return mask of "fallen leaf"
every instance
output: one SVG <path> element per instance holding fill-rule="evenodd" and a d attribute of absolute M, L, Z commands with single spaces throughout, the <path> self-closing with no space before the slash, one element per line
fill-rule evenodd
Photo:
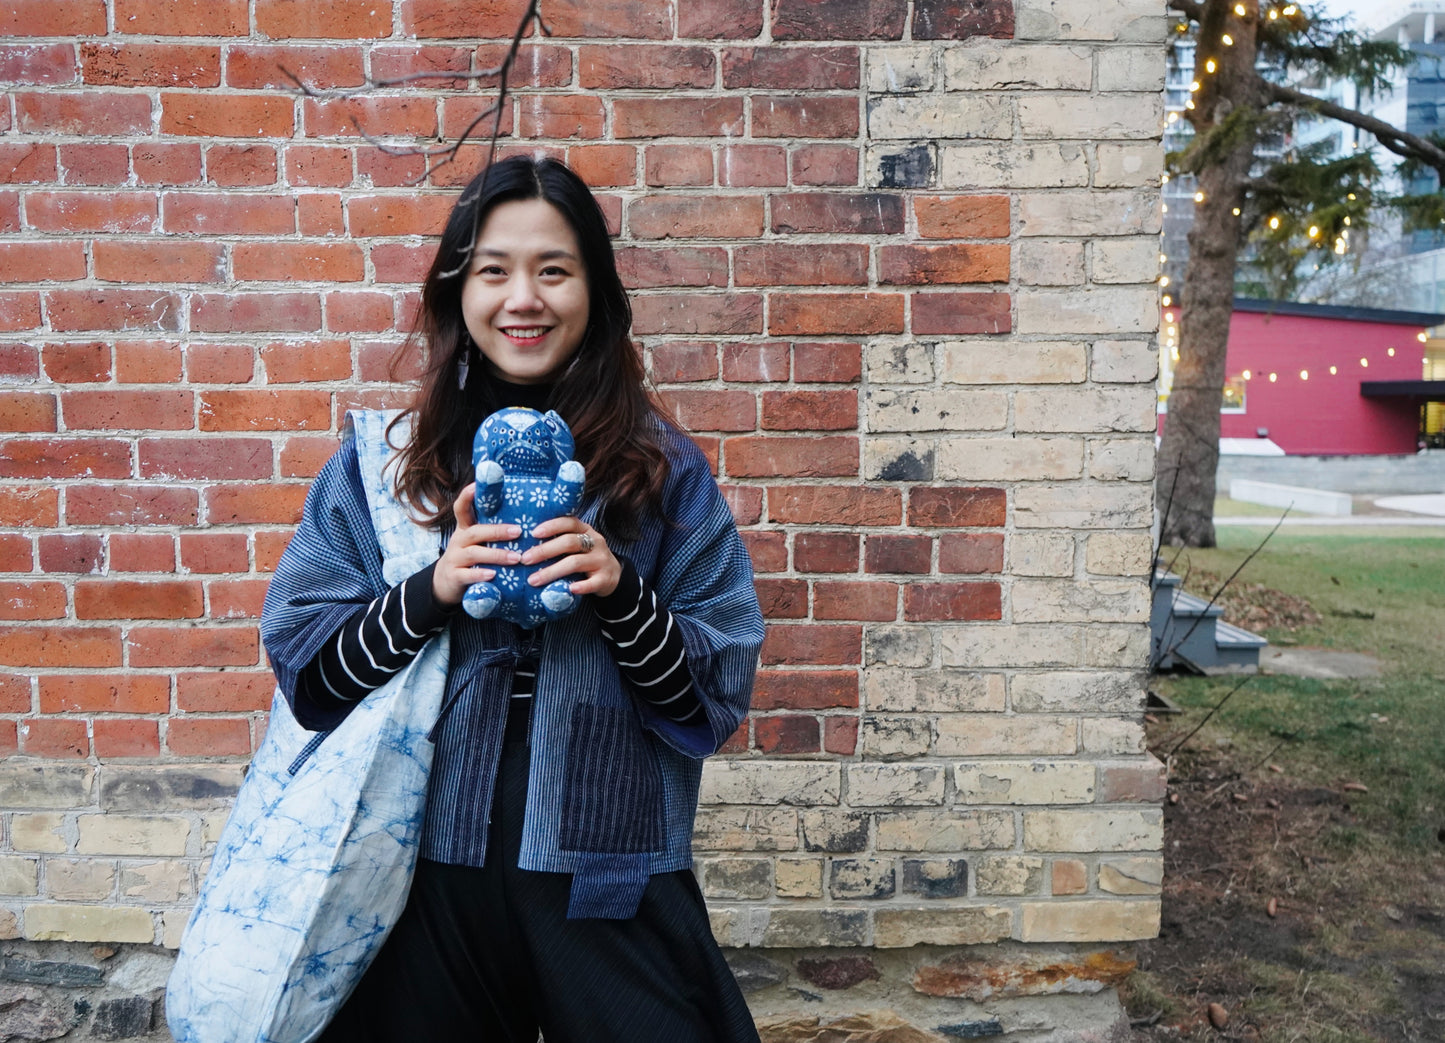
<path fill-rule="evenodd" d="M 1227 1024 L 1229 1019 L 1229 1013 L 1224 1006 L 1216 1002 L 1211 1002 L 1208 1006 L 1207 1012 L 1210 1023 L 1216 1030 L 1223 1030 Z"/>
<path fill-rule="evenodd" d="M 1172 805 L 1177 805 L 1180 801 L 1180 795 L 1176 792 L 1169 793 L 1168 802 Z M 1444 830 L 1441 834 L 1445 834 Z"/>
<path fill-rule="evenodd" d="M 1266 805 L 1272 809 L 1278 809 L 1282 807 L 1281 802 L 1273 798 L 1266 798 Z"/>
<path fill-rule="evenodd" d="M 1152 714 L 1148 714 L 1146 713 L 1143 718 L 1146 723 L 1154 724 L 1158 722 L 1158 718 Z"/>
<path fill-rule="evenodd" d="M 1267 767 L 1272 773 L 1283 773 L 1284 769 L 1278 764 L 1270 763 Z"/>
<path fill-rule="evenodd" d="M 1278 899 L 1271 896 L 1266 906 L 1266 913 L 1271 918 L 1275 918 L 1278 914 Z"/>
<path fill-rule="evenodd" d="M 1249 796 L 1243 793 L 1232 793 L 1230 798 L 1237 802 L 1242 803 L 1248 802 Z"/>
<path fill-rule="evenodd" d="M 1398 922 L 1402 920 L 1404 915 L 1402 911 L 1393 905 L 1386 905 L 1383 910 L 1386 916 L 1393 921 Z"/>
<path fill-rule="evenodd" d="M 1369 789 L 1365 784 L 1357 782 L 1347 782 L 1342 787 L 1343 791 L 1347 792 L 1368 793 Z"/>

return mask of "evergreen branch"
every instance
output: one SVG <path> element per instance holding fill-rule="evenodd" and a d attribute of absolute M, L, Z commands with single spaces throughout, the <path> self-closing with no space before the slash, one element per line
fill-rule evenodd
<path fill-rule="evenodd" d="M 1403 131 L 1380 119 L 1281 84 L 1271 82 L 1257 76 L 1258 86 L 1271 100 L 1284 104 L 1301 107 L 1322 116 L 1346 123 L 1373 134 L 1383 147 L 1405 158 L 1418 160 L 1434 169 L 1445 179 L 1445 149 L 1425 138 Z"/>

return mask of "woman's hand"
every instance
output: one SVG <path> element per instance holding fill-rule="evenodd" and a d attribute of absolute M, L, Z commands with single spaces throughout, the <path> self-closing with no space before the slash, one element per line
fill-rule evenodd
<path fill-rule="evenodd" d="M 454 503 L 456 528 L 433 572 L 433 592 L 438 602 L 450 606 L 459 605 L 467 588 L 477 582 L 490 581 L 496 574 L 494 569 L 478 566 L 519 564 L 523 559 L 518 552 L 504 549 L 493 544 L 516 539 L 522 534 L 519 526 L 500 524 L 477 524 L 474 511 L 475 483 L 464 488 Z"/>
<path fill-rule="evenodd" d="M 548 561 L 552 562 L 536 572 L 527 580 L 533 587 L 542 587 L 555 580 L 581 573 L 583 578 L 570 584 L 570 591 L 575 595 L 590 594 L 605 596 L 615 591 L 621 576 L 621 564 L 608 547 L 604 536 L 574 517 L 566 516 L 548 520 L 538 525 L 530 534 L 543 541 L 520 557 L 523 564 L 534 565 Z"/>

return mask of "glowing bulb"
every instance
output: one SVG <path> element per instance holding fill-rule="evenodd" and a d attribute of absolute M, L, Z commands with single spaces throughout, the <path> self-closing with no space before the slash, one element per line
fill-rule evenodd
<path fill-rule="evenodd" d="M 1426 343 L 1428 338 L 1426 332 L 1423 331 L 1417 334 L 1417 340 L 1422 343 Z"/>
<path fill-rule="evenodd" d="M 1236 4 L 1234 8 L 1235 14 L 1240 17 L 1244 17 L 1248 12 L 1243 4 Z"/>
<path fill-rule="evenodd" d="M 1178 361 L 1180 356 L 1177 348 L 1171 348 L 1171 359 L 1174 361 Z"/>
<path fill-rule="evenodd" d="M 1302 381 L 1306 381 L 1309 379 L 1309 375 L 1308 370 L 1300 370 L 1300 378 Z"/>
<path fill-rule="evenodd" d="M 1359 361 L 1362 368 L 1367 368 L 1369 363 L 1367 358 L 1362 357 Z"/>
<path fill-rule="evenodd" d="M 1395 356 L 1395 349 L 1392 347 L 1387 350 L 1388 356 L 1393 357 Z"/>
<path fill-rule="evenodd" d="M 1277 373 L 1271 372 L 1268 376 L 1269 382 L 1273 383 L 1277 382 Z"/>
<path fill-rule="evenodd" d="M 1161 275 L 1159 279 L 1159 284 L 1161 287 L 1168 286 L 1170 281 L 1168 275 Z"/>
<path fill-rule="evenodd" d="M 1174 313 L 1171 311 L 1166 311 L 1165 315 L 1165 319 L 1167 323 L 1174 323 Z"/>
<path fill-rule="evenodd" d="M 1166 307 L 1172 304 L 1172 296 L 1165 294 L 1162 299 L 1162 302 Z M 1423 341 L 1423 335 L 1422 338 Z"/>
<path fill-rule="evenodd" d="M 1171 111 L 1168 116 L 1167 122 L 1171 124 L 1175 122 L 1179 119 L 1179 113 L 1176 111 Z"/>
<path fill-rule="evenodd" d="M 1347 251 L 1347 243 L 1342 239 L 1337 239 L 1334 245 L 1334 252 L 1338 255 L 1344 255 Z"/>
<path fill-rule="evenodd" d="M 1269 221 L 1269 227 L 1272 229 L 1278 229 L 1280 225 L 1279 217 L 1275 216 L 1272 216 Z"/>
<path fill-rule="evenodd" d="M 1318 238 L 1320 231 L 1318 226 L 1311 225 L 1308 231 L 1309 239 Z"/>
<path fill-rule="evenodd" d="M 1223 34 L 1221 38 L 1222 42 L 1226 46 L 1232 46 L 1234 42 L 1232 38 L 1229 34 Z"/>
<path fill-rule="evenodd" d="M 1337 375 L 1337 366 L 1333 365 L 1329 367 L 1329 373 L 1332 375 Z"/>
<path fill-rule="evenodd" d="M 1248 381 L 1248 380 L 1252 379 L 1252 371 L 1248 369 L 1244 370 L 1242 375 L 1244 380 Z"/>
<path fill-rule="evenodd" d="M 1283 14 L 1287 16 L 1293 16 L 1298 9 L 1293 3 L 1283 8 Z"/>
<path fill-rule="evenodd" d="M 1206 61 L 1206 71 L 1210 73 L 1216 72 L 1217 64 L 1215 60 L 1211 58 Z"/>
<path fill-rule="evenodd" d="M 1192 110 L 1196 107 L 1194 101 L 1191 99 L 1186 102 L 1185 109 Z"/>
<path fill-rule="evenodd" d="M 1201 86 L 1200 82 L 1196 80 L 1191 82 L 1190 89 L 1191 92 L 1197 92 Z"/>
<path fill-rule="evenodd" d="M 1164 213 L 1168 212 L 1168 204 L 1162 204 L 1161 208 Z"/>
<path fill-rule="evenodd" d="M 1276 20 L 1279 16 L 1278 10 L 1274 9 L 1270 9 L 1269 14 L 1269 20 Z"/>
<path fill-rule="evenodd" d="M 1166 171 L 1161 177 L 1161 184 L 1166 184 L 1170 181 L 1170 176 Z M 1177 114 L 1171 114 L 1174 115 L 1177 117 Z"/>
<path fill-rule="evenodd" d="M 1349 226 L 1351 223 L 1351 219 L 1349 216 L 1345 216 L 1343 220 L 1344 225 Z"/>
<path fill-rule="evenodd" d="M 1347 199 L 1353 201 L 1356 199 L 1356 195 L 1354 193 L 1350 193 L 1347 195 Z"/>
<path fill-rule="evenodd" d="M 1232 209 L 1232 214 L 1235 216 L 1240 216 L 1241 212 L 1241 208 L 1236 207 Z"/>
<path fill-rule="evenodd" d="M 1195 192 L 1194 199 L 1196 203 L 1200 203 L 1204 201 L 1205 197 L 1204 193 L 1202 192 Z"/>

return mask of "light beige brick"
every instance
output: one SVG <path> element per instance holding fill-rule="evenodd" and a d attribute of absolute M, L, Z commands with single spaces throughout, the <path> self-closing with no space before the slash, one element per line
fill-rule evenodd
<path fill-rule="evenodd" d="M 1007 551 L 1008 573 L 1018 576 L 1069 576 L 1074 574 L 1075 543 L 1073 536 L 1067 534 L 1016 532 L 1009 535 Z"/>
<path fill-rule="evenodd" d="M 759 946 L 788 948 L 841 946 L 855 947 L 867 944 L 868 914 L 858 909 L 827 908 L 789 909 L 773 908 L 755 911 L 763 921 L 762 929 L 752 943 Z"/>
<path fill-rule="evenodd" d="M 160 944 L 165 948 L 174 950 L 179 948 L 184 931 L 189 919 L 189 911 L 183 910 L 167 910 L 161 913 L 162 924 Z"/>
<path fill-rule="evenodd" d="M 1080 627 L 1061 625 L 974 625 L 947 629 L 941 633 L 942 660 L 945 666 L 972 666 L 986 668 L 1019 668 L 1073 665 L 1079 661 L 1083 648 L 1083 635 Z"/>
<path fill-rule="evenodd" d="M 932 344 L 911 342 L 904 343 L 890 342 L 868 344 L 864 354 L 865 370 L 869 382 L 875 384 L 902 383 L 926 383 L 934 380 L 934 348 Z"/>
<path fill-rule="evenodd" d="M 191 824 L 187 819 L 177 816 L 155 815 L 112 815 L 82 815 L 78 817 L 79 837 L 76 849 L 79 854 L 174 856 L 185 854 Z"/>
<path fill-rule="evenodd" d="M 977 859 L 975 870 L 976 891 L 979 895 L 1002 896 L 1037 895 L 1041 887 L 1043 875 L 1043 859 L 1036 856 L 1005 855 Z"/>
<path fill-rule="evenodd" d="M 1146 748 L 1146 735 L 1142 723 L 1137 720 L 1114 717 L 1083 718 L 1080 723 L 1082 749 L 1086 753 L 1098 755 L 1116 756 L 1142 753 Z"/>
<path fill-rule="evenodd" d="M 1162 91 L 1146 94 L 1052 94 L 1041 96 L 1022 95 L 1018 101 L 1019 126 L 1023 137 L 1053 140 L 1068 138 L 1089 140 L 1108 139 L 1158 139 L 1164 118 Z"/>
<path fill-rule="evenodd" d="M 919 810 L 879 813 L 876 825 L 876 849 L 882 851 L 917 852 L 961 852 L 1010 849 L 1015 846 L 1017 836 L 1013 812 L 1007 811 L 955 810 Z"/>
<path fill-rule="evenodd" d="M 917 945 L 976 945 L 999 941 L 1010 936 L 1012 929 L 1012 914 L 1009 909 L 994 907 L 960 908 L 930 908 L 912 909 L 893 908 L 879 909 L 874 915 L 874 945 L 879 948 L 902 948 Z"/>
<path fill-rule="evenodd" d="M 39 904 L 26 907 L 24 911 L 24 937 L 34 941 L 114 942 L 152 944 L 155 940 L 155 928 L 150 911 L 141 908 L 112 906 Z"/>
<path fill-rule="evenodd" d="M 1037 239 L 1022 239 L 1015 244 L 1017 277 L 1020 284 L 1026 286 L 1082 286 L 1086 280 L 1084 253 L 1084 244 L 1080 242 Z"/>
<path fill-rule="evenodd" d="M 872 94 L 911 93 L 932 90 L 936 82 L 934 53 L 928 46 L 915 47 L 877 47 L 866 50 L 867 74 L 867 89 Z"/>
<path fill-rule="evenodd" d="M 98 860 L 48 859 L 45 865 L 45 890 L 49 897 L 64 901 L 101 901 L 113 895 L 115 881 L 115 865 L 108 861 Z"/>
<path fill-rule="evenodd" d="M 774 866 L 775 887 L 779 898 L 821 898 L 823 894 L 823 859 L 780 858 Z"/>
<path fill-rule="evenodd" d="M 869 711 L 881 710 L 925 713 L 967 711 L 981 712 L 1002 711 L 1005 705 L 1004 679 L 996 674 L 986 674 L 957 670 L 906 670 L 887 667 L 871 667 L 864 671 L 865 699 Z"/>
<path fill-rule="evenodd" d="M 876 140 L 925 140 L 986 138 L 1001 139 L 1012 136 L 1014 112 L 1012 99 L 1005 96 L 928 94 L 871 97 L 867 104 L 867 122 L 869 138 Z"/>
<path fill-rule="evenodd" d="M 1137 672 L 1086 670 L 1067 670 L 1015 674 L 1010 680 L 1010 704 L 1015 711 L 1026 713 L 1110 712 L 1124 714 L 1141 712 L 1144 698 L 1143 675 Z"/>
<path fill-rule="evenodd" d="M 1142 670 L 1147 666 L 1151 649 L 1151 635 L 1147 622 L 1131 624 L 1102 624 L 1091 627 L 1085 635 L 1084 666 L 1092 668 Z"/>
<path fill-rule="evenodd" d="M 1157 936 L 1160 923 L 1160 905 L 1158 901 L 1138 901 L 1083 899 L 1074 901 L 1027 902 L 1022 905 L 1022 928 L 1020 939 L 1025 942 L 1091 942 L 1144 940 Z"/>
<path fill-rule="evenodd" d="M 939 756 L 1039 755 L 1052 754 L 1065 755 L 1077 752 L 1077 724 L 1074 718 L 1025 713 L 1021 714 L 948 714 L 938 718 L 935 751 Z"/>
<path fill-rule="evenodd" d="M 1015 394 L 1015 429 L 1021 432 L 1152 432 L 1156 424 L 1154 391 L 1148 386 L 1107 387 L 1032 387 L 1019 389 Z"/>
<path fill-rule="evenodd" d="M 12 816 L 10 836 L 12 846 L 18 851 L 45 853 L 64 853 L 67 849 L 65 834 L 65 816 L 55 811 L 29 814 L 17 813 Z"/>
<path fill-rule="evenodd" d="M 201 815 L 201 839 L 203 850 L 209 850 L 217 843 L 229 816 L 223 813 L 206 813 Z"/>
<path fill-rule="evenodd" d="M 865 439 L 863 447 L 864 477 L 873 481 L 931 481 L 935 478 L 936 454 L 933 438 L 880 437 L 874 436 Z"/>
<path fill-rule="evenodd" d="M 1094 185 L 1100 188 L 1128 188 L 1156 186 L 1162 182 L 1164 151 L 1157 142 L 1137 143 L 1101 143 L 1096 147 Z"/>
<path fill-rule="evenodd" d="M 1094 343 L 1091 350 L 1090 378 L 1096 382 L 1136 383 L 1153 381 L 1157 377 L 1159 361 L 1157 346 L 1153 340 L 1101 340 Z"/>
<path fill-rule="evenodd" d="M 1021 528 L 1074 529 L 1137 529 L 1150 527 L 1153 520 L 1153 490 L 1152 485 L 1084 482 L 1065 484 L 1031 484 L 1018 487 L 1013 494 L 1013 515 L 1015 523 Z"/>
<path fill-rule="evenodd" d="M 10 940 L 22 938 L 20 918 L 16 911 L 8 908 L 0 907 L 0 940 Z"/>
<path fill-rule="evenodd" d="M 1149 532 L 1094 533 L 1088 537 L 1085 550 L 1085 564 L 1087 571 L 1094 574 L 1120 576 L 1147 576 L 1153 554 L 1153 541 L 1150 533 Z"/>
<path fill-rule="evenodd" d="M 858 764 L 847 767 L 848 805 L 852 807 L 886 807 L 935 805 L 943 803 L 947 773 L 943 765 L 933 764 L 912 765 L 894 764 Z"/>
<path fill-rule="evenodd" d="M 929 718 L 914 716 L 868 716 L 863 718 L 859 733 L 860 755 L 869 760 L 890 760 L 916 757 L 928 754 L 932 743 L 932 728 Z"/>
<path fill-rule="evenodd" d="M 1055 895 L 1068 895 L 1083 894 L 1088 891 L 1088 865 L 1080 859 L 1053 859 L 1051 867 L 1051 893 Z"/>
<path fill-rule="evenodd" d="M 1087 237 L 1134 235 L 1158 233 L 1161 227 L 1162 215 L 1159 192 L 1149 189 L 1103 191 L 1099 190 L 1021 194 L 1018 208 L 1020 233 L 1025 236 Z M 1156 298 L 1155 307 L 1156 320 L 1158 315 Z"/>
<path fill-rule="evenodd" d="M 1157 5 L 1135 0 L 1017 0 L 1015 11 L 1015 39 L 1120 41 L 1156 44 L 1162 43 L 1166 29 L 1165 11 Z"/>
<path fill-rule="evenodd" d="M 940 440 L 936 460 L 936 477 L 941 480 L 982 481 L 1060 480 L 1080 477 L 1083 472 L 1084 447 L 1076 438 L 946 438 Z"/>
<path fill-rule="evenodd" d="M 1104 481 L 1153 481 L 1156 457 L 1152 431 L 1139 437 L 1097 439 L 1091 440 L 1088 449 L 1089 473 L 1092 478 Z"/>
<path fill-rule="evenodd" d="M 766 900 L 772 896 L 772 862 L 764 858 L 721 858 L 705 860 L 701 865 L 701 887 L 706 897 L 723 900 Z"/>
<path fill-rule="evenodd" d="M 1124 851 L 1157 851 L 1163 846 L 1162 815 L 1158 810 L 1113 809 L 1109 810 L 1068 809 L 1027 811 L 1023 815 L 1024 849 L 1030 851 L 1078 853 Z"/>
<path fill-rule="evenodd" d="M 244 764 L 203 764 L 125 766 L 121 764 L 105 764 L 99 773 L 100 806 L 105 811 L 149 812 L 156 808 L 205 810 L 219 808 L 229 810 L 244 775 Z"/>
<path fill-rule="evenodd" d="M 1159 242 L 1157 237 L 1141 238 L 1118 238 L 1098 239 L 1092 243 L 1089 272 L 1092 282 L 1108 284 L 1156 283 L 1160 270 Z"/>
<path fill-rule="evenodd" d="M 944 188 L 1021 190 L 1034 189 L 1077 188 L 1089 184 L 1089 168 L 1086 154 L 1081 144 L 1032 142 L 1028 143 L 947 145 L 940 148 L 939 168 L 941 184 Z M 1061 232 L 1061 236 L 1079 234 L 1075 232 Z"/>
<path fill-rule="evenodd" d="M 926 390 L 922 389 L 898 391 L 880 388 L 869 392 L 867 396 L 867 430 L 882 432 L 1000 430 L 1006 425 L 1008 418 L 1008 395 L 1000 391 Z"/>
<path fill-rule="evenodd" d="M 1099 867 L 1099 886 L 1101 890 L 1114 894 L 1133 895 L 1158 895 L 1162 889 L 1163 863 L 1161 858 L 1139 857 L 1135 858 L 1101 860 Z"/>
<path fill-rule="evenodd" d="M 1145 580 L 1118 580 L 1098 579 L 1079 581 L 1021 578 L 1013 585 L 1010 595 L 1013 620 L 1019 623 L 1058 622 L 1144 622 L 1149 618 L 1150 592 Z"/>
<path fill-rule="evenodd" d="M 704 763 L 700 799 L 703 804 L 812 805 L 834 805 L 839 802 L 840 768 L 836 765 L 798 762 L 715 760 Z"/>
<path fill-rule="evenodd" d="M 942 377 L 945 382 L 960 384 L 1003 384 L 1078 383 L 1086 378 L 1086 345 L 1081 342 L 1012 342 L 1005 346 L 994 340 L 985 342 L 950 342 L 942 345 Z"/>
<path fill-rule="evenodd" d="M 120 867 L 119 889 L 122 896 L 131 899 L 138 899 L 157 904 L 170 904 L 191 899 L 195 896 L 191 880 L 191 867 L 185 862 L 168 860 L 142 863 L 123 863 Z"/>
<path fill-rule="evenodd" d="M 1095 85 L 1100 92 L 1150 92 L 1161 94 L 1165 85 L 1166 57 L 1163 49 L 1156 46 L 1142 47 L 1116 47 L 1101 48 L 1097 52 L 1097 70 Z"/>
<path fill-rule="evenodd" d="M 865 666 L 926 667 L 931 665 L 933 660 L 933 631 L 925 626 L 898 624 L 882 624 L 868 628 L 865 635 Z M 870 699 L 870 707 L 876 709 L 910 709 L 914 707 L 898 705 L 885 698 L 876 704 Z"/>
<path fill-rule="evenodd" d="M 15 897 L 25 897 L 38 895 L 39 867 L 39 859 L 14 856 L 0 856 L 0 895 Z"/>
<path fill-rule="evenodd" d="M 943 65 L 946 88 L 950 90 L 1089 90 L 1093 75 L 1093 57 L 1090 48 L 1021 44 L 991 39 L 973 39 L 948 47 L 943 51 Z"/>
<path fill-rule="evenodd" d="M 955 765 L 954 773 L 957 802 L 969 805 L 1010 804 L 1015 805 L 1047 805 L 1092 803 L 1095 795 L 1095 769 L 1092 764 L 1069 761 L 993 761 Z"/>
<path fill-rule="evenodd" d="M 710 851 L 792 851 L 798 848 L 798 812 L 789 808 L 736 808 L 703 806 L 699 808 L 695 819 L 693 841 L 696 849 Z"/>
<path fill-rule="evenodd" d="M 1149 803 L 1158 804 L 1165 799 L 1167 787 L 1167 774 L 1163 763 L 1150 754 L 1141 759 L 1118 762 L 1101 762 L 1097 765 L 1099 772 L 1098 801 L 1102 803 Z"/>
<path fill-rule="evenodd" d="M 1018 315 L 1016 333 L 1028 335 L 1151 333 L 1157 329 L 1159 317 L 1154 287 L 1098 287 L 1064 290 L 1042 289 L 1019 296 L 1016 301 Z"/>
<path fill-rule="evenodd" d="M 67 810 L 91 805 L 95 769 L 88 765 L 68 765 L 13 758 L 0 764 L 0 807 L 19 809 L 38 809 L 47 808 Z"/>

